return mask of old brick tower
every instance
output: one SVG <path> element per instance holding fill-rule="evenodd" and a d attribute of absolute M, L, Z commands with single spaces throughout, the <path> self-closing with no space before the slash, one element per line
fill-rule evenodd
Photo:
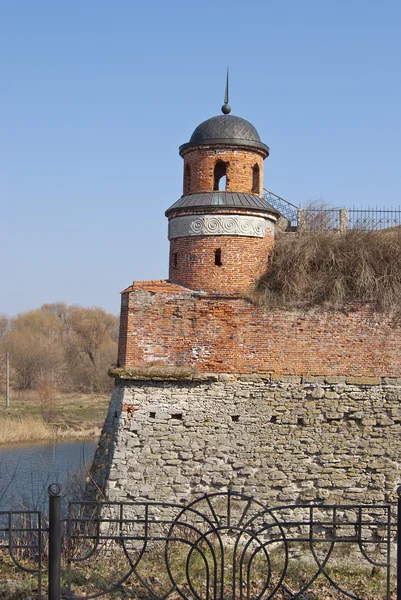
<path fill-rule="evenodd" d="M 376 501 L 391 498 L 401 474 L 401 326 L 388 315 L 377 316 L 370 307 L 351 307 L 338 311 L 316 310 L 308 312 L 271 306 L 255 306 L 245 293 L 269 266 L 278 214 L 263 198 L 263 162 L 270 152 L 249 121 L 230 115 L 227 96 L 222 114 L 200 124 L 179 151 L 184 160 L 184 194 L 165 212 L 169 220 L 170 259 L 168 280 L 136 281 L 122 292 L 118 364 L 109 371 L 116 382 L 92 470 L 90 491 L 116 501 L 139 499 L 185 501 L 201 493 L 229 488 L 253 494 L 268 504 L 325 500 L 332 502 Z"/>
<path fill-rule="evenodd" d="M 207 120 L 196 128 L 189 142 L 180 147 L 180 154 L 184 160 L 184 182 L 183 196 L 165 212 L 169 222 L 170 255 L 169 280 L 191 289 L 213 292 L 238 293 L 246 291 L 266 270 L 271 257 L 274 240 L 274 226 L 278 214 L 263 197 L 263 161 L 269 154 L 269 148 L 261 142 L 258 133 L 251 123 L 241 118 L 229 115 L 231 108 L 226 102 L 222 108 L 223 114 Z"/>

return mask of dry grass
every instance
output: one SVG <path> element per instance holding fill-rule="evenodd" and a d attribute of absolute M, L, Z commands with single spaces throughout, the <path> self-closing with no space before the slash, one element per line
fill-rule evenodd
<path fill-rule="evenodd" d="M 161 598 L 169 591 L 171 600 L 180 600 L 178 589 L 172 590 L 171 580 L 166 567 L 165 541 L 160 539 L 158 544 L 152 543 L 137 564 L 135 573 L 128 576 L 119 588 L 111 592 L 106 592 L 130 572 L 132 563 L 136 561 L 143 547 L 137 540 L 125 541 L 124 550 L 116 538 L 101 542 L 94 553 L 87 553 L 93 546 L 93 540 L 80 536 L 77 532 L 70 550 L 75 559 L 87 558 L 70 562 L 70 578 L 67 572 L 66 553 L 62 557 L 62 589 L 65 594 L 68 577 L 70 579 L 72 595 L 81 596 L 100 593 L 105 600 L 117 600 L 123 598 L 150 599 L 149 587 Z M 275 600 L 286 600 L 299 592 L 305 585 L 309 589 L 298 596 L 306 600 L 340 600 L 346 597 L 342 592 L 336 590 L 322 573 L 312 582 L 319 569 L 307 545 L 295 544 L 294 540 L 289 549 L 298 548 L 299 557 L 289 553 L 288 565 L 284 561 L 283 547 L 267 549 L 269 559 L 261 554 L 254 562 L 249 575 L 250 585 L 249 598 L 259 598 L 264 585 L 268 585 L 262 597 L 267 597 L 279 583 L 280 576 L 285 572 L 284 588 L 280 587 L 274 595 Z M 390 576 L 390 596 L 386 594 L 386 568 L 374 567 L 358 553 L 350 553 L 339 544 L 334 550 L 325 568 L 327 575 L 343 589 L 357 597 L 367 600 L 396 600 L 395 563 Z M 213 543 L 213 537 L 206 543 L 196 545 L 202 553 L 195 552 L 189 557 L 190 547 L 178 541 L 168 543 L 168 564 L 175 581 L 186 597 L 195 598 L 188 584 L 187 572 L 199 598 L 213 597 L 213 576 L 221 581 L 221 556 L 215 545 L 216 573 L 212 556 L 207 550 L 209 543 Z M 7 552 L 0 544 L 0 597 L 8 600 L 29 597 L 35 585 L 35 577 L 30 577 L 14 568 Z M 225 548 L 223 579 L 225 586 L 224 598 L 232 598 L 233 567 L 236 573 L 236 596 L 246 597 L 247 561 L 242 566 L 244 581 L 241 587 L 239 575 L 240 571 L 238 561 L 233 565 L 233 544 Z M 326 541 L 320 549 L 315 542 L 314 551 L 321 557 L 326 555 L 328 548 Z M 206 564 L 211 578 L 207 594 Z M 48 581 L 44 571 L 43 581 L 45 588 Z M 271 579 L 266 581 L 270 571 Z"/>
<path fill-rule="evenodd" d="M 83 426 L 82 428 L 62 427 L 55 427 L 45 422 L 42 417 L 27 416 L 27 417 L 18 416 L 6 418 L 0 422 L 0 443 L 4 444 L 40 441 L 51 441 L 63 439 L 71 439 L 95 437 L 100 435 L 100 428 L 90 426 Z"/>
<path fill-rule="evenodd" d="M 109 395 L 54 394 L 47 391 L 40 390 L 35 392 L 12 392 L 10 408 L 5 407 L 5 400 L 0 397 L 0 444 L 17 443 L 98 437 L 103 425 L 109 401 Z"/>
<path fill-rule="evenodd" d="M 29 417 L 20 417 L 12 418 L 6 418 L 0 422 L 0 438 L 3 443 L 23 442 L 37 440 L 48 440 L 53 438 L 53 430 L 41 418 Z"/>
<path fill-rule="evenodd" d="M 277 237 L 272 269 L 260 279 L 251 298 L 256 304 L 294 308 L 309 308 L 317 306 L 340 309 L 350 304 L 370 304 L 376 311 L 401 313 L 401 236 L 399 230 L 369 232 L 351 231 L 343 234 L 330 232 L 310 232 L 291 234 L 282 234 Z"/>
<path fill-rule="evenodd" d="M 104 591 L 128 572 L 127 562 L 120 549 L 114 548 L 109 550 L 109 555 L 99 555 L 81 563 L 74 563 L 71 574 L 72 588 L 75 594 L 82 595 Z M 373 571 L 371 566 L 361 565 L 361 561 L 355 557 L 353 561 L 336 561 L 327 570 L 328 575 L 344 589 L 366 600 L 383 600 L 387 598 L 386 589 L 386 573 L 384 569 Z M 188 598 L 193 598 L 185 573 L 188 565 L 191 582 L 200 598 L 208 598 L 206 584 L 205 565 L 200 555 L 194 554 L 187 566 L 188 550 L 180 555 L 169 553 L 169 566 L 176 582 Z M 156 551 L 145 553 L 137 568 L 137 572 L 144 582 L 161 597 L 171 589 L 171 581 L 165 566 L 165 555 Z M 295 595 L 304 586 L 310 583 L 317 570 L 316 564 L 299 559 L 290 561 L 284 582 L 285 589 L 281 588 L 274 593 L 275 600 L 288 600 L 290 592 Z M 306 600 L 337 600 L 344 599 L 345 595 L 334 588 L 322 574 L 300 597 Z M 109 600 L 121 598 L 149 598 L 149 594 L 136 576 L 132 574 L 119 589 L 101 596 Z M 250 598 L 258 598 L 266 582 L 267 563 L 260 561 L 251 572 Z M 269 553 L 272 578 L 263 597 L 268 597 L 278 583 L 283 567 L 275 553 Z M 226 598 L 232 598 L 232 565 L 229 560 L 225 565 L 224 576 Z M 391 578 L 391 589 L 390 598 L 396 600 L 394 573 Z M 174 590 L 169 597 L 173 600 L 179 600 L 180 594 Z M 209 569 L 213 579 L 213 564 L 209 555 Z M 237 594 L 239 595 L 239 574 L 237 570 Z M 209 597 L 213 596 L 212 583 L 210 583 Z M 245 584 L 241 595 L 246 596 Z M 217 566 L 221 564 L 217 555 Z"/>

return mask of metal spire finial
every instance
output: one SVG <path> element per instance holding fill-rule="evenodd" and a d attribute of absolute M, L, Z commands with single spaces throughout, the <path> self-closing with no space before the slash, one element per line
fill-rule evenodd
<path fill-rule="evenodd" d="M 227 115 L 231 112 L 231 108 L 228 102 L 229 97 L 228 93 L 229 83 L 229 69 L 227 66 L 226 82 L 225 95 L 224 100 L 224 104 L 221 109 L 223 113 L 223 114 Z"/>

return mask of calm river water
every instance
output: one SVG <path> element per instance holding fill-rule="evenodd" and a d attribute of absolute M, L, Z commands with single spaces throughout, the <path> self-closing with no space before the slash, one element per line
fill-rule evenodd
<path fill-rule="evenodd" d="M 22 506 L 31 509 L 47 509 L 47 487 L 52 483 L 58 483 L 62 485 L 64 491 L 71 499 L 78 500 L 79 492 L 83 485 L 85 477 L 84 472 L 90 467 L 96 447 L 96 441 L 91 440 L 87 441 L 80 440 L 60 443 L 19 445 L 0 445 L 0 510 L 20 510 Z"/>

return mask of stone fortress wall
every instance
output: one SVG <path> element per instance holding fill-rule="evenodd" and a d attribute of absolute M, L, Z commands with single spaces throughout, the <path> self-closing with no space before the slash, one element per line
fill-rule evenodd
<path fill-rule="evenodd" d="M 321 310 L 306 312 L 255 306 L 246 296 L 260 275 L 269 268 L 274 244 L 274 234 L 279 213 L 263 197 L 263 160 L 270 154 L 252 124 L 231 114 L 227 99 L 220 115 L 201 123 L 179 151 L 184 160 L 183 196 L 165 212 L 169 220 L 170 281 L 135 282 L 122 293 L 118 365 L 110 373 L 117 380 L 92 470 L 94 490 L 112 500 L 152 499 L 188 502 L 198 494 L 233 488 L 271 504 L 319 501 L 334 502 L 376 502 L 395 498 L 396 486 L 401 480 L 401 322 L 394 317 L 377 314 L 368 307 L 352 306 L 333 312 Z M 220 183 L 225 180 L 225 189 L 220 190 Z"/>
<path fill-rule="evenodd" d="M 166 281 L 134 282 L 122 295 L 119 366 L 110 371 L 116 383 L 92 472 L 97 487 L 111 500 L 149 499 L 154 500 L 186 501 L 203 493 L 230 488 L 250 494 L 270 505 L 313 501 L 338 502 L 380 502 L 394 499 L 397 485 L 401 480 L 401 333 L 398 321 L 361 307 L 342 311 L 315 311 L 310 313 L 257 307 L 244 298 L 197 293 Z"/>
<path fill-rule="evenodd" d="M 152 379 L 139 375 L 117 380 L 92 473 L 95 482 L 110 500 L 148 499 L 184 502 L 205 492 L 230 489 L 250 494 L 269 505 L 323 501 L 331 503 L 378 502 L 394 499 L 396 486 L 401 481 L 401 378 L 300 377 L 288 376 L 279 378 L 255 375 L 205 374 L 183 374 L 183 379 L 159 375 Z"/>

